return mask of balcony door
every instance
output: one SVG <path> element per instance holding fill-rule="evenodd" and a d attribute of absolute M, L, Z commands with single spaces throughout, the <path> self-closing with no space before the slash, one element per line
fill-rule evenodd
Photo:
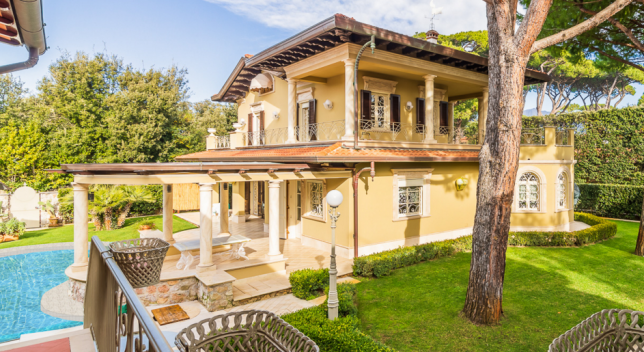
<path fill-rule="evenodd" d="M 316 112 L 316 101 L 317 100 L 313 99 L 308 101 L 298 103 L 297 112 L 297 124 L 299 131 L 298 136 L 298 140 L 302 142 L 306 142 L 318 140 L 318 130 Z"/>
<path fill-rule="evenodd" d="M 264 145 L 264 111 L 258 111 L 249 113 L 248 118 L 248 129 L 249 133 L 248 144 L 251 145 Z"/>

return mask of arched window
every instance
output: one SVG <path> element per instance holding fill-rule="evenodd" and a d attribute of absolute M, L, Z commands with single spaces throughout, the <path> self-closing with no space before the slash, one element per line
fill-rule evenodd
<path fill-rule="evenodd" d="M 519 179 L 519 184 L 518 191 L 519 195 L 518 200 L 518 209 L 525 211 L 539 211 L 540 207 L 540 184 L 539 177 L 535 173 L 529 172 L 525 172 Z"/>
<path fill-rule="evenodd" d="M 560 172 L 557 177 L 556 192 L 556 205 L 557 209 L 567 209 L 569 202 L 569 185 L 568 174 L 565 172 Z"/>

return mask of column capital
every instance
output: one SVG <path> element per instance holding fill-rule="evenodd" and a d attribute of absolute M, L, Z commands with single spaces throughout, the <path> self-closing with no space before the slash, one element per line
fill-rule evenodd
<path fill-rule="evenodd" d="M 485 88 L 482 88 L 483 93 L 486 94 L 484 93 L 489 93 L 489 88 L 487 87 L 483 87 Z"/>
<path fill-rule="evenodd" d="M 355 64 L 356 59 L 354 58 L 349 58 L 342 60 L 344 63 L 346 68 L 347 65 L 348 66 L 353 67 Z"/>
<path fill-rule="evenodd" d="M 433 80 L 437 77 L 436 75 L 428 74 L 426 75 L 423 76 L 423 77 L 427 83 L 427 81 L 433 81 L 435 81 Z"/>
<path fill-rule="evenodd" d="M 292 78 L 287 78 L 286 81 L 290 84 L 298 84 L 296 83 L 300 81 L 300 80 Z"/>
<path fill-rule="evenodd" d="M 71 184 L 74 191 L 83 191 L 88 190 L 89 186 L 88 184 L 85 184 L 73 182 Z"/>
<path fill-rule="evenodd" d="M 269 187 L 280 187 L 280 183 L 284 182 L 282 181 L 284 180 L 269 180 L 268 183 L 269 183 Z"/>
<path fill-rule="evenodd" d="M 199 187 L 201 192 L 212 191 L 215 184 L 216 183 L 209 183 L 207 184 L 199 184 Z"/>

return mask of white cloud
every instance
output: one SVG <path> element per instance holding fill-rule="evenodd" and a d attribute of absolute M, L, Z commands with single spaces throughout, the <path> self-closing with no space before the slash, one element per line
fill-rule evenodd
<path fill-rule="evenodd" d="M 429 29 L 430 21 L 430 0 L 268 0 L 205 0 L 209 2 L 221 5 L 230 11 L 236 14 L 271 27 L 293 30 L 303 30 L 337 13 L 352 17 L 359 21 L 404 34 L 411 35 L 419 31 L 425 31 Z M 438 16 L 435 24 L 436 30 L 443 34 L 450 34 L 463 31 L 486 29 L 485 2 L 481 0 L 435 0 L 436 6 L 443 7 L 443 14 Z"/>

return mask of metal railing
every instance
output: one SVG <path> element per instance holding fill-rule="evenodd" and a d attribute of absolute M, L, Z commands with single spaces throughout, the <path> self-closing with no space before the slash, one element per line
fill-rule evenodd
<path fill-rule="evenodd" d="M 426 132 L 424 125 L 411 124 L 395 122 L 385 122 L 374 120 L 359 120 L 359 136 L 361 140 L 399 141 L 424 141 Z"/>
<path fill-rule="evenodd" d="M 215 136 L 215 149 L 229 149 L 230 147 L 230 135 L 227 135 L 223 136 Z"/>
<path fill-rule="evenodd" d="M 644 351 L 644 327 L 641 321 L 644 320 L 644 312 L 639 311 L 612 309 L 607 309 L 594 314 L 553 341 L 549 347 L 549 352 L 575 352 L 598 351 L 633 352 Z"/>
<path fill-rule="evenodd" d="M 545 145 L 545 128 L 535 128 L 533 129 L 522 129 L 521 134 L 521 138 L 520 145 Z"/>
<path fill-rule="evenodd" d="M 113 258 L 111 253 L 96 236 L 92 236 L 91 243 L 86 292 L 84 304 L 84 328 L 89 328 L 94 336 L 98 351 L 155 352 L 171 352 L 173 349 L 148 313 L 142 302 L 138 298 L 131 285 Z"/>
<path fill-rule="evenodd" d="M 267 129 L 259 131 L 253 131 L 246 133 L 247 141 L 246 145 L 253 146 L 261 146 L 268 145 L 285 144 L 288 139 L 288 128 L 274 128 L 272 129 Z"/>
<path fill-rule="evenodd" d="M 439 126 L 438 134 L 441 135 L 448 135 L 449 133 L 449 127 L 447 126 Z"/>
<path fill-rule="evenodd" d="M 301 142 L 319 141 L 328 140 L 340 140 L 345 134 L 345 120 L 335 120 L 337 121 L 323 122 L 311 124 L 306 124 L 303 126 L 297 126 L 295 131 L 297 140 Z"/>

